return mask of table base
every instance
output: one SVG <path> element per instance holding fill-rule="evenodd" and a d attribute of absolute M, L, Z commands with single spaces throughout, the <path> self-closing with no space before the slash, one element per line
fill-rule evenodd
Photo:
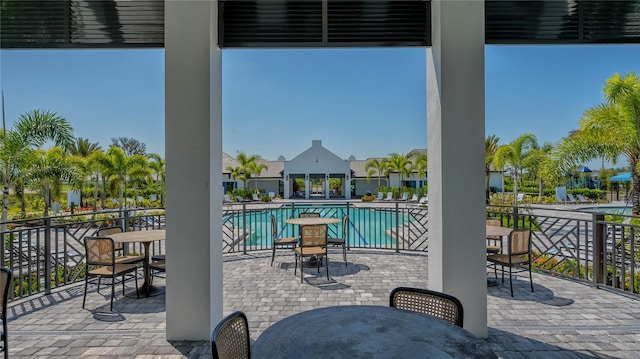
<path fill-rule="evenodd" d="M 498 286 L 500 284 L 498 280 L 493 278 L 487 278 L 487 287 L 491 287 Z"/>
<path fill-rule="evenodd" d="M 166 290 L 165 286 L 160 286 L 154 285 L 150 287 L 143 285 L 139 287 L 138 293 L 140 298 L 152 297 L 164 294 Z M 125 297 L 137 299 L 135 289 L 125 292 Z"/>

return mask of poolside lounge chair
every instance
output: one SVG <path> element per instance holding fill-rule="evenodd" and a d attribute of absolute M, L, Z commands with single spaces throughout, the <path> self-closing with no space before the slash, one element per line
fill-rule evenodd
<path fill-rule="evenodd" d="M 427 205 L 428 203 L 428 198 L 429 197 L 425 196 L 421 198 L 420 199 L 418 203 L 418 205 Z"/>
<path fill-rule="evenodd" d="M 383 200 L 384 198 L 384 193 L 382 192 L 378 192 L 378 196 L 377 196 L 376 200 Z"/>
<path fill-rule="evenodd" d="M 409 192 L 404 192 L 401 199 L 398 200 L 402 201 L 407 201 L 409 198 Z"/>
<path fill-rule="evenodd" d="M 411 199 L 407 200 L 410 202 L 417 202 L 419 199 L 418 195 L 414 193 Z"/>
<path fill-rule="evenodd" d="M 568 203 L 577 204 L 578 202 L 575 198 L 571 193 L 567 193 L 568 200 L 567 201 Z"/>
<path fill-rule="evenodd" d="M 252 199 L 253 201 L 257 201 L 260 202 L 261 200 L 258 194 L 254 193 L 252 195 Z"/>
<path fill-rule="evenodd" d="M 389 201 L 393 200 L 393 193 L 391 192 L 387 192 L 387 196 L 383 199 Z"/>
<path fill-rule="evenodd" d="M 592 203 L 594 202 L 590 199 L 585 198 L 582 194 L 576 194 L 577 197 L 579 202 L 586 203 Z"/>

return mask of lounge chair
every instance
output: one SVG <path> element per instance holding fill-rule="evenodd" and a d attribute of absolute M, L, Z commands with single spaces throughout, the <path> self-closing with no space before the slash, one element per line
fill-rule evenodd
<path fill-rule="evenodd" d="M 557 201 L 561 203 L 565 203 L 566 201 L 566 197 L 562 197 L 560 194 L 556 193 L 556 197 Z"/>
<path fill-rule="evenodd" d="M 398 200 L 403 201 L 408 201 L 409 197 L 409 193 L 408 192 L 404 192 L 401 199 Z"/>
<path fill-rule="evenodd" d="M 593 203 L 593 201 L 584 197 L 582 194 L 576 194 L 577 198 L 578 198 L 579 202 L 586 203 Z"/>
<path fill-rule="evenodd" d="M 407 200 L 410 202 L 418 202 L 419 200 L 419 199 L 418 195 L 414 193 L 411 199 Z"/>
<path fill-rule="evenodd" d="M 384 193 L 382 192 L 378 192 L 378 196 L 377 196 L 376 200 L 383 200 L 384 198 Z"/>
<path fill-rule="evenodd" d="M 253 201 L 257 201 L 260 202 L 261 200 L 258 194 L 254 193 L 252 195 L 252 199 Z"/>
<path fill-rule="evenodd" d="M 387 192 L 387 196 L 383 199 L 389 201 L 393 200 L 393 193 L 391 192 Z"/>
<path fill-rule="evenodd" d="M 573 195 L 574 194 L 568 193 L 567 194 L 568 199 L 567 202 L 569 203 L 576 204 L 578 203 Z"/>
<path fill-rule="evenodd" d="M 428 198 L 429 197 L 425 196 L 421 198 L 420 199 L 418 203 L 418 205 L 427 205 L 428 203 Z"/>

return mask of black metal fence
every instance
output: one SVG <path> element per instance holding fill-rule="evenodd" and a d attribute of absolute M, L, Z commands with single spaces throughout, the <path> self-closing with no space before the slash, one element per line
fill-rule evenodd
<path fill-rule="evenodd" d="M 504 227 L 532 228 L 533 259 L 535 270 L 555 276 L 588 282 L 595 286 L 602 286 L 637 295 L 640 290 L 640 272 L 639 227 L 633 217 L 538 207 L 489 206 L 486 216 L 501 218 Z M 276 236 L 298 236 L 298 226 L 287 224 L 286 219 L 299 217 L 301 212 L 318 212 L 321 216 L 341 219 L 345 214 L 349 216 L 346 232 L 348 248 L 366 248 L 399 251 L 428 251 L 428 208 L 411 202 L 340 202 L 320 203 L 280 202 L 264 203 L 252 202 L 224 206 L 222 214 L 223 253 L 242 252 L 271 249 L 273 235 L 269 218 L 274 215 L 277 225 Z M 12 269 L 15 275 L 13 297 L 23 297 L 38 293 L 49 293 L 54 288 L 82 280 L 85 269 L 84 237 L 95 234 L 102 227 L 117 225 L 128 231 L 165 228 L 165 212 L 163 208 L 144 209 L 131 209 L 11 221 L 4 224 L 7 228 L 1 232 L 5 241 L 0 241 L 0 255 L 3 265 Z M 342 237 L 342 222 L 329 225 L 329 237 Z M 154 255 L 164 252 L 159 243 L 154 243 L 151 248 Z M 131 245 L 129 252 L 143 253 L 142 245 Z"/>

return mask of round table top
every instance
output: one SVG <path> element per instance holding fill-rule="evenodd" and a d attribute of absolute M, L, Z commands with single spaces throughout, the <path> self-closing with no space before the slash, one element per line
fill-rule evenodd
<path fill-rule="evenodd" d="M 511 232 L 513 230 L 512 228 L 496 226 L 486 225 L 486 235 L 499 236 L 508 236 Z"/>
<path fill-rule="evenodd" d="M 108 235 L 117 243 L 134 242 L 151 242 L 161 240 L 165 240 L 166 232 L 163 228 L 162 230 L 151 230 L 131 231 L 112 234 Z"/>
<path fill-rule="evenodd" d="M 329 217 L 308 217 L 304 218 L 294 218 L 284 219 L 285 222 L 290 224 L 305 225 L 309 225 L 328 224 L 337 223 L 341 222 L 341 219 Z"/>
<path fill-rule="evenodd" d="M 382 306 L 349 305 L 328 307 L 302 312 L 277 322 L 263 332 L 252 347 L 252 358 L 386 358 L 497 358 L 485 342 L 463 329 L 438 318 L 418 313 Z"/>

